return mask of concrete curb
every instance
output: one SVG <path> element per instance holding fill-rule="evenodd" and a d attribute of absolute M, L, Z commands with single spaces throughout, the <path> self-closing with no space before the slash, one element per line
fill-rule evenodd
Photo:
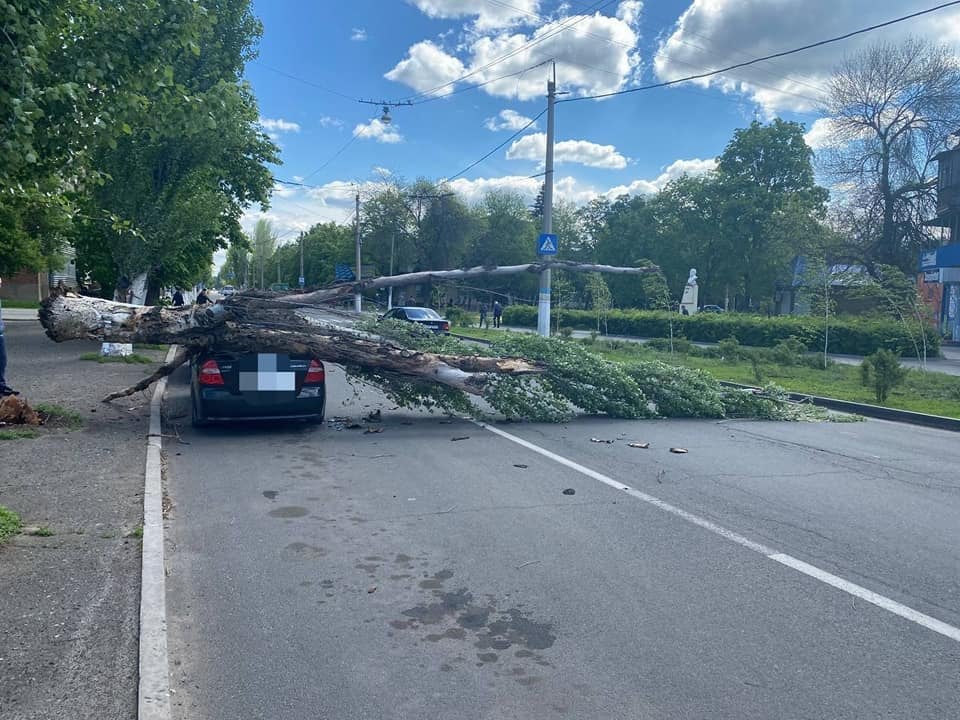
<path fill-rule="evenodd" d="M 142 720 L 169 720 L 171 713 L 169 690 L 169 675 L 165 596 L 165 576 L 162 495 L 162 438 L 161 407 L 167 381 L 165 376 L 157 382 L 151 401 L 145 472 L 142 552 L 139 657 L 138 718 Z M 175 345 L 168 350 L 166 362 L 172 361 L 177 349 Z"/>
<path fill-rule="evenodd" d="M 887 407 L 804 394 L 787 392 L 787 396 L 793 401 L 800 402 L 807 402 L 816 406 L 843 412 L 862 415 L 866 417 L 904 423 L 956 432 L 960 432 L 960 419 L 891 408 Z M 725 381 L 720 381 L 721 385 L 732 388 L 756 390 L 761 388 Z"/>

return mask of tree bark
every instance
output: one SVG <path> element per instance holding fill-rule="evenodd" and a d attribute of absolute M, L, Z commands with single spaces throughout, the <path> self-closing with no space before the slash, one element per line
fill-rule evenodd
<path fill-rule="evenodd" d="M 219 352 L 243 354 L 267 351 L 313 356 L 323 361 L 372 369 L 389 375 L 436 382 L 476 395 L 480 395 L 491 376 L 542 373 L 542 366 L 519 358 L 448 355 L 422 352 L 398 346 L 345 325 L 311 322 L 293 310 L 253 309 L 242 304 L 233 306 L 217 305 L 186 308 L 143 307 L 93 298 L 68 295 L 47 298 L 41 306 L 40 319 L 49 337 L 57 342 L 76 339 L 129 343 L 169 343 L 183 345 L 185 355 L 215 348 Z M 141 390 L 187 360 L 178 356 L 179 361 L 160 368 L 153 376 L 125 391 L 114 393 L 110 399 Z"/>

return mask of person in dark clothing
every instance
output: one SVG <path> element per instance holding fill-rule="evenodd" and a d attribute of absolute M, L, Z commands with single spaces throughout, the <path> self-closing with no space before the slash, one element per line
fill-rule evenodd
<path fill-rule="evenodd" d="M 485 326 L 489 327 L 487 319 L 487 307 L 485 304 L 481 304 L 479 310 L 479 327 L 482 328 Z"/>
<path fill-rule="evenodd" d="M 204 305 L 210 302 L 206 289 L 205 288 L 201 290 L 196 299 L 195 304 L 200 305 Z"/>
<path fill-rule="evenodd" d="M 16 395 L 20 394 L 6 384 L 5 375 L 7 361 L 7 357 L 5 348 L 4 327 L 2 316 L 2 307 L 0 307 L 0 397 L 11 395 Z M 0 278 L 0 287 L 2 287 L 2 278 Z"/>
<path fill-rule="evenodd" d="M 494 327 L 497 328 L 501 327 L 502 307 L 499 301 L 494 301 L 493 306 L 493 311 Z"/>
<path fill-rule="evenodd" d="M 184 297 L 180 289 L 178 287 L 174 293 L 172 298 L 172 302 L 175 307 L 179 307 L 184 305 Z"/>

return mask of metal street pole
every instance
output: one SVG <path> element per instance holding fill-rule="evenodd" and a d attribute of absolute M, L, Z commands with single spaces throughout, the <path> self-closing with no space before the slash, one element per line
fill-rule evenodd
<path fill-rule="evenodd" d="M 299 238 L 299 250 L 300 258 L 299 279 L 298 283 L 301 289 L 305 286 L 304 265 L 304 233 L 301 231 Z"/>
<path fill-rule="evenodd" d="M 394 252 L 396 231 L 394 230 L 391 236 L 390 268 L 389 274 L 392 276 L 394 272 Z M 388 310 L 392 309 L 392 302 L 393 286 L 391 285 L 388 289 Z"/>
<path fill-rule="evenodd" d="M 360 213 L 360 194 L 358 190 L 356 194 L 356 235 L 355 243 L 356 259 L 356 282 L 360 283 L 362 278 L 361 259 Z M 359 288 L 354 297 L 354 306 L 355 312 L 360 313 L 362 310 L 362 294 Z"/>
<path fill-rule="evenodd" d="M 552 210 L 553 188 L 554 154 L 554 112 L 556 92 L 556 78 L 555 63 L 553 68 L 554 76 L 547 84 L 548 93 L 547 128 L 545 169 L 543 195 L 543 219 L 542 232 L 546 234 L 552 233 Z M 540 273 L 538 305 L 538 334 L 545 337 L 550 335 L 551 291 L 551 272 L 549 268 Z"/>

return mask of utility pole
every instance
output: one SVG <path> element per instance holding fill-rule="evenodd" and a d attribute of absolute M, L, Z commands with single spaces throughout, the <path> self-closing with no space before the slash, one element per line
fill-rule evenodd
<path fill-rule="evenodd" d="M 360 213 L 360 194 L 358 190 L 356 194 L 356 209 L 355 213 L 356 225 L 356 237 L 355 241 L 356 263 L 356 282 L 360 283 L 362 278 L 361 259 Z M 358 289 L 354 297 L 354 306 L 355 312 L 360 313 L 362 310 L 362 292 Z"/>
<path fill-rule="evenodd" d="M 552 214 L 554 158 L 554 139 L 555 135 L 554 116 L 556 93 L 556 68 L 553 64 L 553 79 L 547 82 L 548 95 L 547 128 L 545 170 L 543 193 L 543 216 L 542 233 L 547 234 L 552 233 Z M 538 305 L 538 334 L 545 337 L 550 336 L 551 292 L 551 269 L 542 270 L 540 275 Z"/>
<path fill-rule="evenodd" d="M 304 234 L 301 230 L 299 237 L 299 247 L 300 263 L 298 283 L 300 288 L 303 289 L 305 285 L 304 266 Z"/>
<path fill-rule="evenodd" d="M 396 232 L 395 228 L 391 236 L 390 266 L 389 274 L 392 276 L 394 272 L 394 253 Z M 388 289 L 388 310 L 392 309 L 392 304 L 393 286 L 391 285 Z"/>

